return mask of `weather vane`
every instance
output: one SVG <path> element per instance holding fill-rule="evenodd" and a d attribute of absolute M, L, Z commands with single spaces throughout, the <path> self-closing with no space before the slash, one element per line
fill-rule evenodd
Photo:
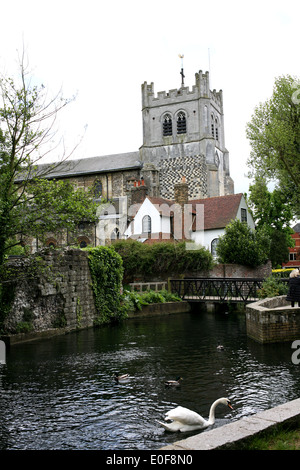
<path fill-rule="evenodd" d="M 184 77 L 185 79 L 183 68 L 183 60 L 184 56 L 183 54 L 179 54 L 179 58 L 181 58 L 181 70 L 180 74 L 182 78 L 181 86 L 184 86 Z"/>

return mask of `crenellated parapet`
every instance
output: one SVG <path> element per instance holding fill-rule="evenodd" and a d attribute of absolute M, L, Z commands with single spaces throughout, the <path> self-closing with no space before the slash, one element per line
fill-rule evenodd
<path fill-rule="evenodd" d="M 214 90 L 210 92 L 209 83 L 209 73 L 208 71 L 204 73 L 201 70 L 195 74 L 195 85 L 193 85 L 191 89 L 187 86 L 183 86 L 177 89 L 171 89 L 168 91 L 159 91 L 156 95 L 154 91 L 154 84 L 152 81 L 149 85 L 146 81 L 141 85 L 142 91 L 142 107 L 154 107 L 183 102 L 196 100 L 203 98 L 212 99 L 218 106 L 222 107 L 222 91 L 218 92 Z"/>

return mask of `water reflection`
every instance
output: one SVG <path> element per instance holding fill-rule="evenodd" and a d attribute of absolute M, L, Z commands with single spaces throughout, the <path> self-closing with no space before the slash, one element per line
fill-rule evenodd
<path fill-rule="evenodd" d="M 234 406 L 234 411 L 230 413 L 227 408 L 218 407 L 215 427 L 236 419 L 272 407 L 300 396 L 299 367 L 291 363 L 291 345 L 259 345 L 246 338 L 244 315 L 235 313 L 231 314 L 195 312 L 195 313 L 128 321 L 119 326 L 87 330 L 43 341 L 14 346 L 7 354 L 7 364 L 0 366 L 0 449 L 155 449 L 191 434 L 169 434 L 155 422 L 162 419 L 166 411 L 178 405 L 184 406 L 196 411 L 207 419 L 211 402 L 222 396 L 229 396 Z M 183 377 L 182 385 L 178 388 L 164 387 L 165 379 L 173 379 L 179 375 Z M 129 373 L 131 377 L 128 383 L 116 384 L 113 378 L 114 373 Z M 219 342 L 225 346 L 223 352 L 216 349 Z"/>

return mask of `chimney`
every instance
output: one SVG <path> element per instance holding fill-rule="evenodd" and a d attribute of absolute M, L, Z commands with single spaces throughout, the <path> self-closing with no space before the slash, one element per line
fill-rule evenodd
<path fill-rule="evenodd" d="M 182 179 L 181 183 L 178 183 L 174 185 L 174 195 L 175 203 L 179 204 L 182 208 L 183 208 L 185 204 L 188 204 L 188 184 L 187 184 L 185 176 L 183 176 Z"/>
<path fill-rule="evenodd" d="M 177 209 L 175 207 L 174 218 L 174 234 L 175 238 L 183 240 L 186 238 L 185 234 L 184 225 L 185 219 L 184 212 L 184 208 L 185 204 L 188 204 L 188 184 L 184 175 L 181 182 L 174 185 L 174 194 L 175 204 L 178 204 Z"/>
<path fill-rule="evenodd" d="M 142 203 L 145 199 L 148 193 L 148 189 L 145 183 L 143 178 L 141 178 L 141 179 L 134 182 L 134 187 L 132 188 L 131 197 L 131 204 L 138 204 Z"/>

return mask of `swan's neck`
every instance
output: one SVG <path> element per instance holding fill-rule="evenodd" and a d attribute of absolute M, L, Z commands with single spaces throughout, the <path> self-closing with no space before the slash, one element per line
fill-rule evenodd
<path fill-rule="evenodd" d="M 210 424 L 214 424 L 215 420 L 215 412 L 216 408 L 221 401 L 222 400 L 218 399 L 211 405 L 209 416 L 209 420 L 208 420 Z"/>

